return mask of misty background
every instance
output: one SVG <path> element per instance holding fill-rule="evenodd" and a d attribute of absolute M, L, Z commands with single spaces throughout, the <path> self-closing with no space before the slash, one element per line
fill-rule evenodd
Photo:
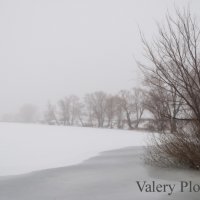
<path fill-rule="evenodd" d="M 164 19 L 167 10 L 173 10 L 174 5 L 181 7 L 187 6 L 189 1 L 191 10 L 198 14 L 200 3 L 198 0 L 131 0 L 105 0 L 97 1 L 87 0 L 83 1 L 79 0 L 16 0 L 0 0 L 0 93 L 0 116 L 6 113 L 16 113 L 22 105 L 27 103 L 32 104 L 43 110 L 49 100 L 55 102 L 60 98 L 66 95 L 73 94 L 81 96 L 87 93 L 102 90 L 109 93 L 114 93 L 122 89 L 128 89 L 142 84 L 142 77 L 134 59 L 142 59 L 142 48 L 139 31 L 139 26 L 147 38 L 151 38 L 153 33 L 156 28 L 155 21 L 162 20 L 161 15 Z"/>

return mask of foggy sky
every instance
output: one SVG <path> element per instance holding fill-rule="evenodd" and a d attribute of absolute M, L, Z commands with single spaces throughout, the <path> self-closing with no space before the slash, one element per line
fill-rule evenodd
<path fill-rule="evenodd" d="M 0 3 L 0 105 L 0 114 L 17 110 L 24 103 L 32 103 L 42 107 L 45 106 L 48 100 L 54 101 L 69 94 L 75 94 L 80 95 L 98 90 L 103 90 L 107 92 L 116 92 L 122 89 L 129 89 L 134 86 L 141 84 L 141 76 L 135 62 L 135 57 L 140 59 L 142 52 L 138 26 L 142 29 L 145 35 L 150 38 L 155 31 L 155 21 L 160 21 L 164 16 L 167 9 L 171 11 L 174 5 L 182 7 L 190 2 L 191 10 L 198 15 L 200 4 L 200 0 L 97 0 L 1 0 Z"/>

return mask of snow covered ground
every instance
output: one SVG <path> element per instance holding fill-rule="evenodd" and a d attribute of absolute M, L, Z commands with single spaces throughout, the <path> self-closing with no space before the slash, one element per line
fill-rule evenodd
<path fill-rule="evenodd" d="M 0 176 L 20 174 L 38 170 L 66 166 L 79 163 L 104 151 L 126 147 L 131 146 L 141 146 L 146 144 L 145 141 L 148 133 L 140 132 L 136 131 L 116 130 L 103 129 L 74 127 L 52 126 L 42 125 L 26 124 L 4 123 L 0 123 Z"/>

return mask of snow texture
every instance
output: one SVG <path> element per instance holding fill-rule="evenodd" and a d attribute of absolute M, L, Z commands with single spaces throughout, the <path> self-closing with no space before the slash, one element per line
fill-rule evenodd
<path fill-rule="evenodd" d="M 38 170 L 53 168 L 77 164 L 91 157 L 98 155 L 100 152 L 115 149 L 131 146 L 142 146 L 146 144 L 145 140 L 147 133 L 135 131 L 117 130 L 90 128 L 73 127 L 53 126 L 29 124 L 1 123 L 0 124 L 0 176 L 13 175 L 26 173 Z"/>

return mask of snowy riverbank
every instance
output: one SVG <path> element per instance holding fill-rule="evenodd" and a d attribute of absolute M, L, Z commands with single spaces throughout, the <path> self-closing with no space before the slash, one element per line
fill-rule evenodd
<path fill-rule="evenodd" d="M 73 127 L 54 126 L 30 124 L 0 123 L 0 176 L 20 174 L 38 170 L 67 166 L 79 163 L 91 157 L 98 155 L 100 152 L 109 150 L 122 148 L 130 146 L 138 146 L 145 145 L 146 135 L 150 133 L 134 131 L 104 129 Z"/>

